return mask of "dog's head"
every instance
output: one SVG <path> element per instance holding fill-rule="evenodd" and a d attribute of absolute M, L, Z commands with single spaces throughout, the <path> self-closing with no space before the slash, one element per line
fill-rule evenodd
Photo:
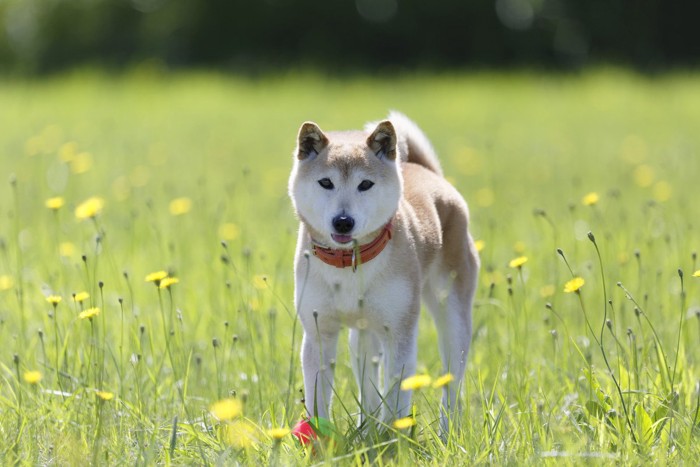
<path fill-rule="evenodd" d="M 354 239 L 360 241 L 386 224 L 397 211 L 402 191 L 402 181 L 396 131 L 390 121 L 381 121 L 370 133 L 359 131 L 324 133 L 315 123 L 307 122 L 301 126 L 294 155 L 294 164 L 289 183 L 289 193 L 298 216 L 310 228 L 315 239 L 330 246 L 350 248 Z"/>

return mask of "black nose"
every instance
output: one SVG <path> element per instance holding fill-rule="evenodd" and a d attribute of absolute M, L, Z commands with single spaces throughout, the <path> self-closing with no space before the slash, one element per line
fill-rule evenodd
<path fill-rule="evenodd" d="M 354 225 L 354 219 L 351 217 L 343 215 L 335 217 L 332 222 L 333 226 L 337 233 L 343 234 L 347 234 L 353 229 Z"/>

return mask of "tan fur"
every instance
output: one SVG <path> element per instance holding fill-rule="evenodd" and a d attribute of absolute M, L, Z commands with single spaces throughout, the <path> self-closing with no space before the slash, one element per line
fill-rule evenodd
<path fill-rule="evenodd" d="M 306 406 L 310 415 L 328 416 L 338 333 L 343 325 L 350 328 L 351 361 L 360 387 L 361 421 L 378 418 L 386 423 L 410 411 L 410 391 L 399 391 L 400 380 L 415 373 L 417 324 L 422 297 L 437 325 L 444 371 L 453 373 L 456 381 L 444 389 L 441 427 L 446 430 L 450 420 L 459 414 L 458 391 L 464 371 L 471 335 L 471 311 L 479 265 L 478 257 L 468 230 L 468 208 L 462 197 L 441 175 L 442 170 L 429 142 L 416 125 L 401 114 L 393 113 L 390 120 L 368 125 L 365 132 L 325 132 L 309 121 L 300 129 L 294 167 L 290 179 L 290 195 L 301 223 L 295 266 L 297 311 L 304 328 L 302 351 Z M 345 241 L 351 236 L 359 245 L 370 242 L 389 220 L 393 223 L 394 235 L 384 251 L 357 271 L 334 268 L 309 255 L 313 241 L 328 247 L 347 249 L 353 246 Z M 339 215 L 354 219 L 354 226 L 347 236 L 339 232 L 335 223 Z M 361 191 L 358 184 L 366 179 L 374 183 L 371 189 Z M 331 181 L 333 189 L 320 187 L 320 180 Z M 383 367 L 383 385 L 379 378 L 379 360 Z"/>

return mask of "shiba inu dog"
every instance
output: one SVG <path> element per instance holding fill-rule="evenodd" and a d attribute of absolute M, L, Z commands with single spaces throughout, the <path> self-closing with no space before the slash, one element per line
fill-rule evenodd
<path fill-rule="evenodd" d="M 329 417 L 337 342 L 341 328 L 348 327 L 352 366 L 359 387 L 360 421 L 375 419 L 387 424 L 410 413 L 411 391 L 400 389 L 400 381 L 415 374 L 417 353 L 417 326 L 422 301 L 430 312 L 437 327 L 443 371 L 454 375 L 454 380 L 443 387 L 441 425 L 444 433 L 459 414 L 458 391 L 461 385 L 471 340 L 472 322 L 471 314 L 480 260 L 468 230 L 469 218 L 467 204 L 454 187 L 443 178 L 440 163 L 429 141 L 416 124 L 400 113 L 392 112 L 387 120 L 368 124 L 363 131 L 323 132 L 315 123 L 307 122 L 300 127 L 289 184 L 289 193 L 300 224 L 295 262 L 295 303 L 304 331 L 301 353 L 306 407 L 309 416 Z"/>

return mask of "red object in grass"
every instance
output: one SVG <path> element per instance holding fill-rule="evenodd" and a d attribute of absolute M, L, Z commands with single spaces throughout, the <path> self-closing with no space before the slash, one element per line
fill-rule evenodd
<path fill-rule="evenodd" d="M 303 419 L 298 422 L 293 428 L 291 432 L 293 436 L 297 438 L 302 445 L 307 445 L 318 438 L 316 432 L 308 419 Z"/>
<path fill-rule="evenodd" d="M 332 423 L 328 419 L 317 417 L 310 419 L 302 419 L 294 426 L 291 432 L 299 441 L 303 445 L 307 445 L 318 439 L 320 434 L 320 436 L 333 438 L 334 429 Z"/>

